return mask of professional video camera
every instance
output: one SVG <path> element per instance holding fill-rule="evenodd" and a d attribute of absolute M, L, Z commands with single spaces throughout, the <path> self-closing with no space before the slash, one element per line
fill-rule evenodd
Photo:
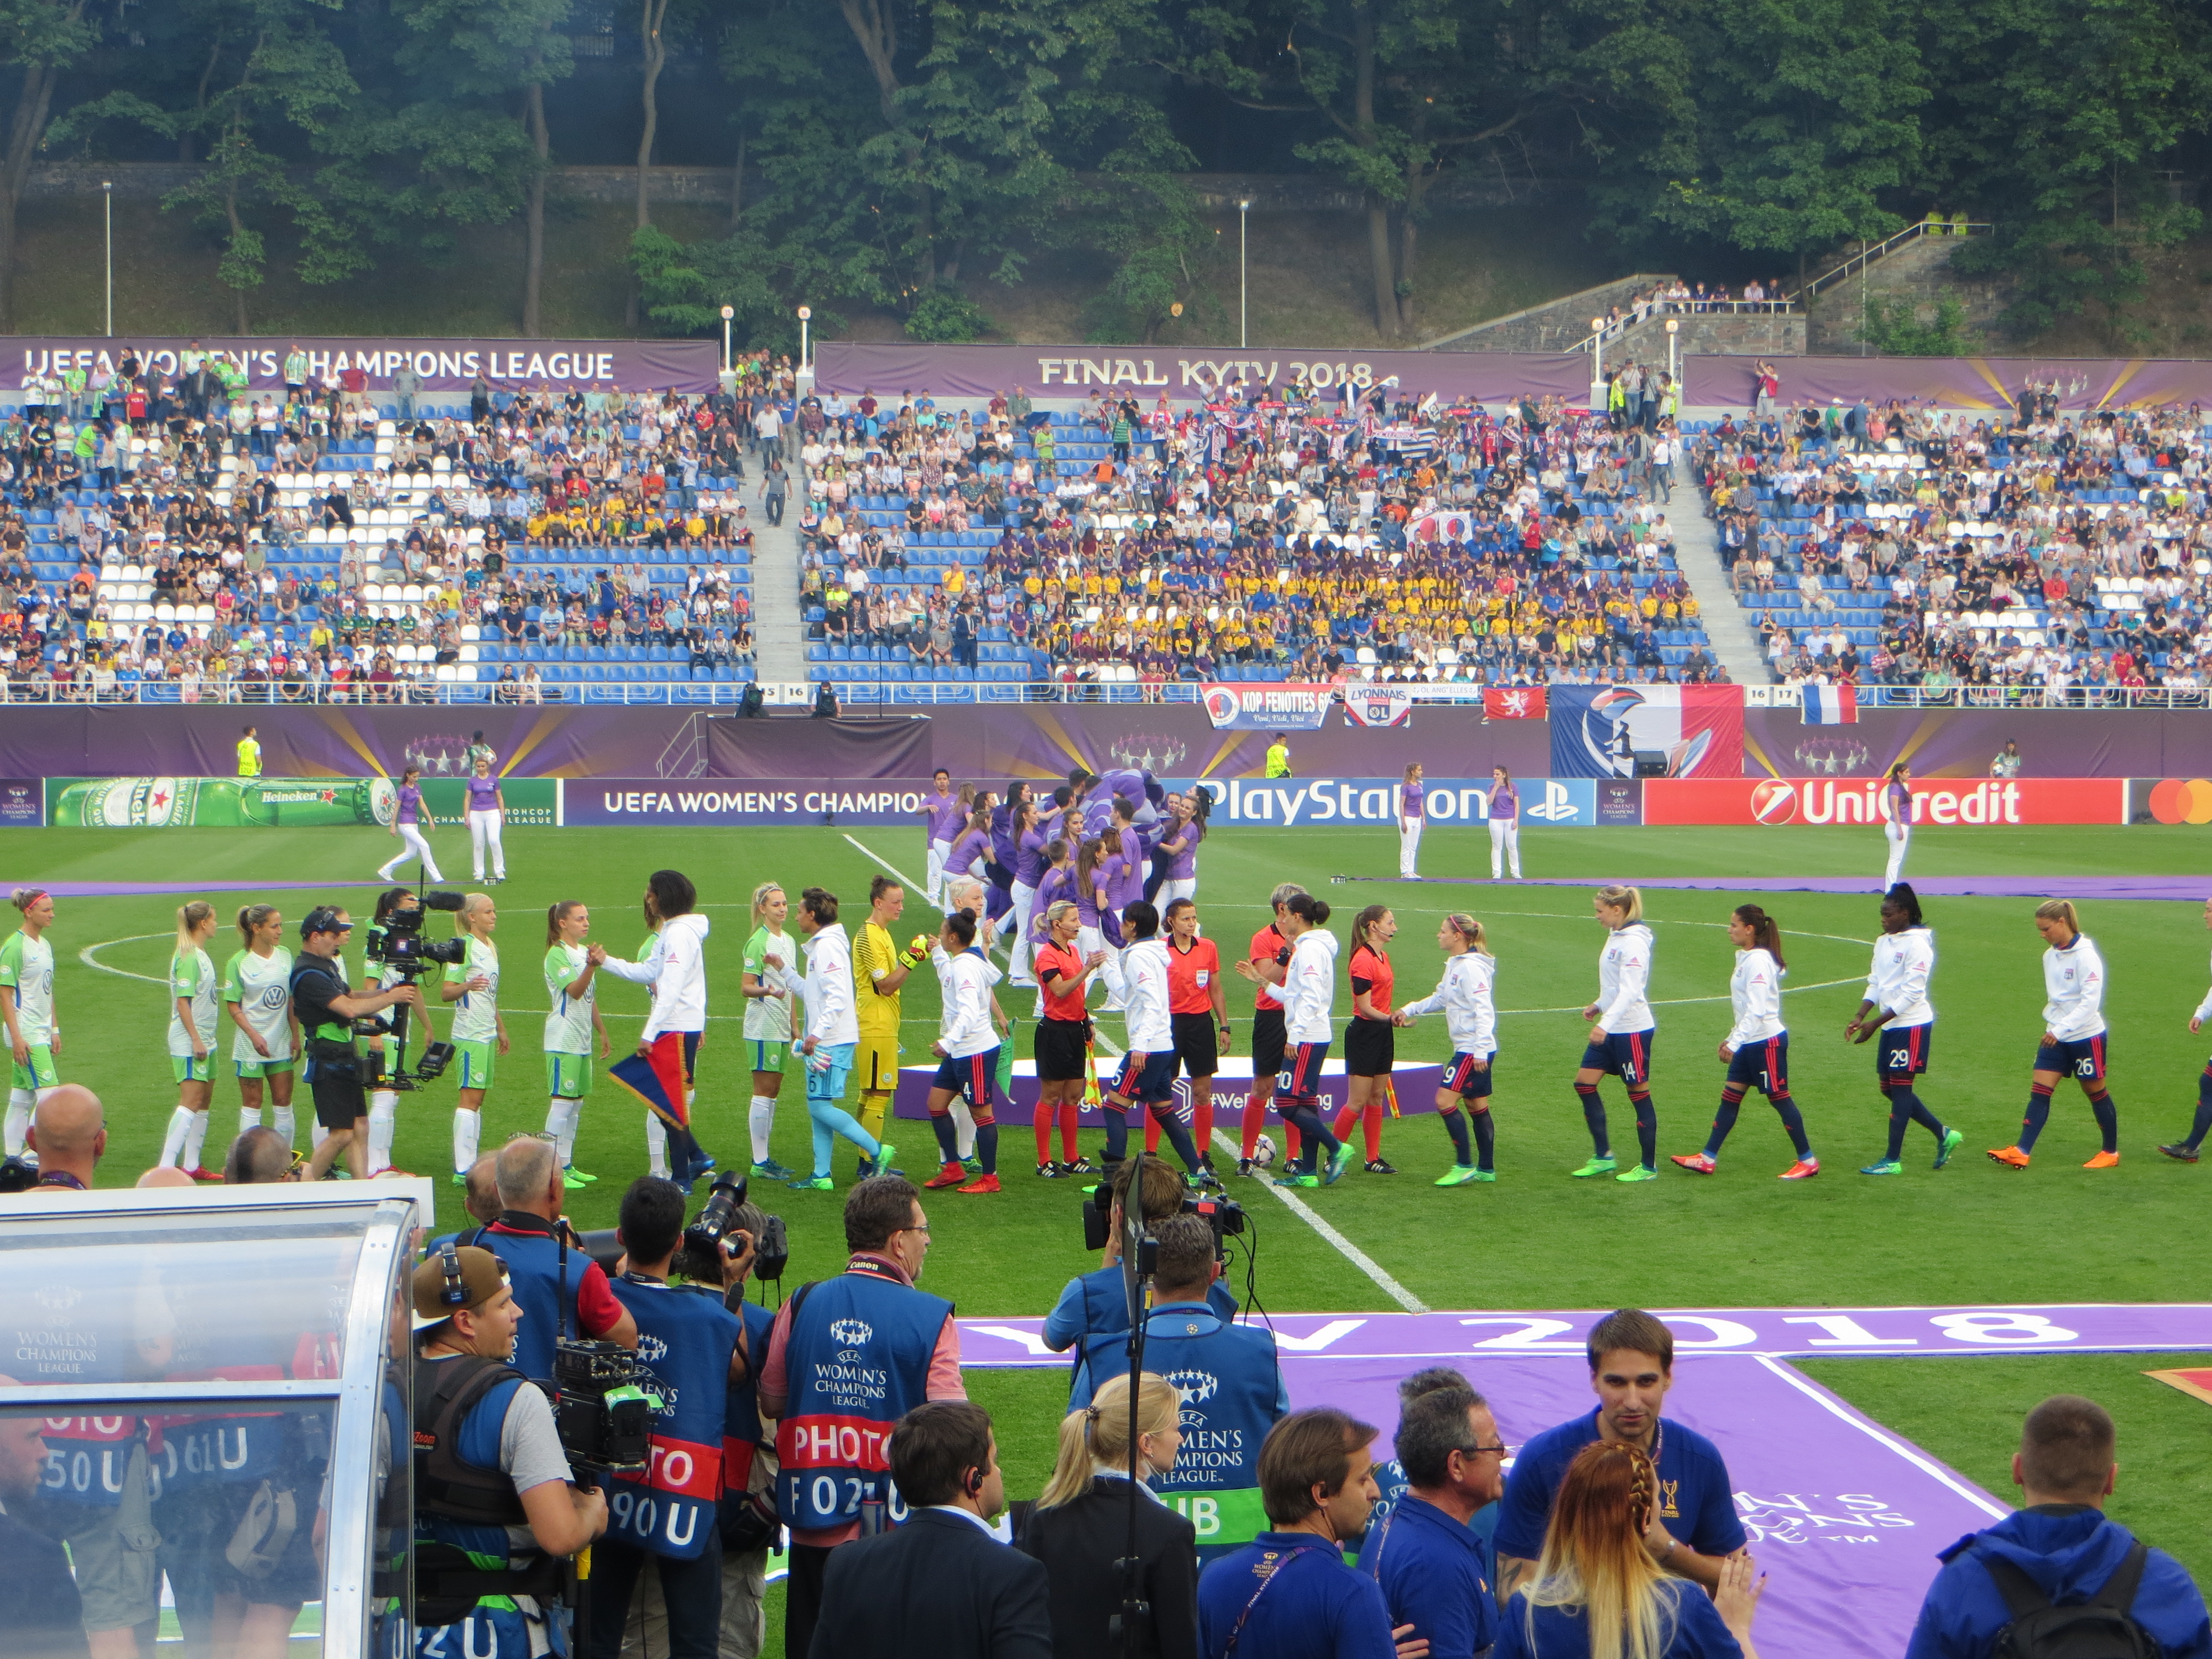
<path fill-rule="evenodd" d="M 15 1155 L 0 1161 L 0 1194 L 10 1194 L 23 1192 L 37 1185 L 41 1176 L 36 1163 L 21 1155 Z"/>
<path fill-rule="evenodd" d="M 422 936 L 422 921 L 430 912 L 459 913 L 465 904 L 465 894 L 441 890 L 419 890 L 416 905 L 394 908 L 366 933 L 367 959 L 395 981 L 410 984 L 430 968 L 459 965 L 466 960 L 467 939 L 426 940 Z M 433 1041 L 426 1045 L 411 1073 L 406 1063 L 408 1009 L 404 1006 L 356 1021 L 356 1036 L 390 1036 L 391 1052 L 370 1052 L 362 1083 L 368 1088 L 405 1091 L 441 1077 L 457 1052 L 451 1042 Z"/>
<path fill-rule="evenodd" d="M 1227 1196 L 1209 1192 L 1186 1192 L 1182 1200 L 1181 1212 L 1200 1215 L 1207 1220 L 1213 1231 L 1217 1259 L 1226 1259 L 1224 1237 L 1244 1233 L 1247 1216 L 1242 1206 Z M 1086 1250 L 1103 1250 L 1110 1237 L 1111 1193 L 1103 1183 L 1084 1193 L 1083 1215 Z"/>
<path fill-rule="evenodd" d="M 555 1413 L 558 1435 L 570 1464 L 599 1473 L 640 1468 L 647 1462 L 653 1417 L 663 1407 L 659 1396 L 652 1391 L 658 1380 L 630 1350 L 611 1342 L 562 1338 L 556 1342 L 554 1366 L 556 1389 Z"/>
<path fill-rule="evenodd" d="M 743 1173 L 719 1176 L 700 1214 L 685 1230 L 672 1265 L 674 1271 L 696 1281 L 714 1285 L 722 1282 L 719 1255 L 738 1211 L 747 1200 L 749 1181 Z M 779 1281 L 788 1266 L 789 1250 L 786 1224 L 781 1216 L 769 1214 L 755 1241 L 751 1276 L 757 1280 Z M 624 1252 L 614 1228 L 588 1231 L 576 1235 L 576 1244 L 612 1277 Z"/>

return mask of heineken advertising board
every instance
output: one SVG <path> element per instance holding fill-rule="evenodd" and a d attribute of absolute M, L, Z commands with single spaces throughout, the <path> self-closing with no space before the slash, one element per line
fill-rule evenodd
<path fill-rule="evenodd" d="M 397 791 L 386 778 L 257 779 L 129 776 L 93 779 L 52 778 L 46 780 L 46 822 L 52 826 L 119 828 L 387 826 L 392 822 Z M 558 782 L 556 779 L 503 779 L 502 792 L 508 825 L 555 825 L 558 821 Z M 465 786 L 458 778 L 422 781 L 425 809 L 442 823 L 459 823 L 464 811 Z"/>

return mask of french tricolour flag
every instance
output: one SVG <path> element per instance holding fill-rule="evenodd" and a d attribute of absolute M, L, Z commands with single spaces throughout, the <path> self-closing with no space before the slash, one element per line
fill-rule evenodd
<path fill-rule="evenodd" d="M 1802 689 L 1802 722 L 1808 725 L 1856 724 L 1859 720 L 1856 689 L 1853 685 L 1808 684 Z"/>

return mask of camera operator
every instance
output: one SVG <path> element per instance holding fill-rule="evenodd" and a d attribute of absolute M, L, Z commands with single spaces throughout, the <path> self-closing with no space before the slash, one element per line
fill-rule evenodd
<path fill-rule="evenodd" d="M 556 1343 L 564 1331 L 581 1338 L 609 1340 L 635 1350 L 638 1331 L 630 1313 L 611 1293 L 605 1271 L 579 1248 L 561 1209 L 566 1188 L 555 1145 L 539 1135 L 517 1134 L 495 1155 L 495 1176 L 501 1211 L 495 1222 L 460 1234 L 467 1243 L 496 1251 L 506 1264 L 515 1302 L 525 1316 L 511 1362 L 525 1375 L 544 1382 L 553 1378 Z"/>
<path fill-rule="evenodd" d="M 787 1656 L 805 1659 L 822 1610 L 823 1576 L 833 1549 L 881 1526 L 890 1501 L 888 1449 L 891 1430 L 908 1410 L 926 1401 L 966 1400 L 952 1303 L 914 1287 L 929 1247 L 929 1224 L 915 1187 L 903 1177 L 884 1175 L 861 1181 L 848 1194 L 843 1223 L 850 1257 L 842 1275 L 801 1286 L 778 1313 L 760 1376 L 761 1412 L 778 1419 L 778 1510 L 793 1531 L 786 1620 Z"/>
<path fill-rule="evenodd" d="M 20 1517 L 33 1511 L 48 1466 L 49 1449 L 42 1438 L 44 1414 L 15 1411 L 0 1419 L 0 1622 L 9 1634 L 9 1651 L 21 1659 L 90 1659 L 81 1596 L 63 1546 L 26 1526 Z M 0 1387 L 20 1387 L 13 1376 L 0 1376 Z"/>
<path fill-rule="evenodd" d="M 664 1407 L 654 1419 L 649 1470 L 639 1475 L 617 1474 L 609 1534 L 595 1551 L 587 1651 L 592 1659 L 618 1659 L 634 1587 L 647 1557 L 653 1558 L 667 1614 L 667 1659 L 716 1659 L 721 1612 L 721 1552 L 717 1530 L 727 1390 L 747 1374 L 738 1346 L 742 1324 L 722 1304 L 732 1257 L 723 1249 L 709 1265 L 686 1261 L 687 1268 L 712 1265 L 721 1271 L 721 1284 L 672 1286 L 667 1279 L 684 1238 L 684 1195 L 672 1182 L 647 1175 L 634 1182 L 622 1200 L 617 1232 L 628 1264 L 612 1283 L 612 1295 L 630 1314 Z M 752 1255 L 752 1239 L 732 1231 L 724 1240 L 743 1261 Z"/>
<path fill-rule="evenodd" d="M 1220 1317 L 1207 1300 L 1219 1267 L 1212 1228 L 1201 1215 L 1176 1214 L 1156 1224 L 1157 1262 L 1152 1306 L 1145 1326 L 1144 1369 L 1175 1382 L 1183 1393 L 1180 1447 L 1174 1471 L 1159 1484 L 1159 1495 L 1193 1521 L 1202 1565 L 1249 1543 L 1264 1528 L 1258 1474 L 1259 1450 L 1271 1427 L 1290 1411 L 1273 1333 Z M 1085 1407 L 1104 1380 L 1129 1371 L 1128 1335 L 1125 1331 L 1087 1337 L 1070 1408 Z"/>
<path fill-rule="evenodd" d="M 1130 1323 L 1121 1261 L 1127 1192 L 1139 1166 L 1134 1159 L 1117 1164 L 1112 1178 L 1107 1241 L 1098 1269 L 1070 1280 L 1046 1319 L 1042 1333 L 1047 1345 L 1054 1352 L 1075 1351 L 1077 1375 L 1071 1385 L 1079 1387 L 1084 1342 L 1090 1337 L 1127 1331 Z M 1153 1233 L 1158 1224 L 1182 1212 L 1188 1186 L 1184 1176 L 1164 1161 L 1149 1157 L 1143 1160 L 1142 1219 L 1146 1231 Z M 1223 1322 L 1234 1319 L 1239 1310 L 1236 1297 L 1217 1276 L 1208 1286 L 1205 1298 L 1212 1312 Z"/>
<path fill-rule="evenodd" d="M 372 1178 L 391 1168 L 391 1152 L 395 1136 L 398 1091 L 388 1086 L 370 1089 L 367 1146 L 369 1174 Z M 390 932 L 395 915 L 422 911 L 422 901 L 415 891 L 397 884 L 379 895 L 372 921 L 372 929 Z M 387 963 L 380 969 L 364 962 L 364 979 L 373 975 L 379 991 L 408 982 L 398 964 Z M 426 1015 L 410 1022 L 410 1032 L 423 1044 L 434 1039 L 435 1031 Z M 368 1040 L 368 1052 L 380 1057 L 387 1052 L 387 1040 L 380 1035 Z"/>
<path fill-rule="evenodd" d="M 353 994 L 338 960 L 353 923 L 343 908 L 315 907 L 299 924 L 303 949 L 294 963 L 290 985 L 295 1016 L 306 1038 L 306 1077 L 312 1091 L 318 1121 L 327 1133 L 311 1159 L 310 1177 L 319 1181 L 342 1151 L 346 1153 L 354 1176 L 365 1179 L 368 1174 L 368 1112 L 359 1054 L 353 1036 L 353 1021 L 404 1004 L 420 1014 L 424 1004 L 418 988 L 402 983 L 371 994 Z"/>
<path fill-rule="evenodd" d="M 485 1249 L 447 1247 L 416 1267 L 411 1286 L 417 1342 L 414 1394 L 416 1652 L 526 1654 L 572 1650 L 548 1626 L 562 1614 L 556 1601 L 566 1577 L 559 1559 L 586 1547 L 605 1531 L 608 1514 L 603 1492 L 574 1487 L 547 1395 L 506 1362 L 526 1316 L 496 1257 Z"/>

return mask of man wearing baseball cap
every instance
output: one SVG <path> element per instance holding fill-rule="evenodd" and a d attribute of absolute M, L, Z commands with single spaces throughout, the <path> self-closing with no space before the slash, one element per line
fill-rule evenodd
<path fill-rule="evenodd" d="M 524 1654 L 573 1650 L 549 1638 L 547 1625 L 562 1615 L 563 1559 L 586 1547 L 605 1529 L 607 1513 L 603 1492 L 574 1487 L 547 1395 L 507 1362 L 522 1316 L 501 1260 L 485 1249 L 441 1244 L 414 1272 L 411 1286 L 416 1346 L 413 1427 L 416 1652 Z"/>
<path fill-rule="evenodd" d="M 311 1160 L 309 1178 L 320 1180 L 340 1152 L 344 1151 L 355 1177 L 368 1178 L 368 1105 L 351 1022 L 403 1003 L 422 1013 L 422 993 L 411 982 L 371 993 L 353 994 L 343 976 L 340 954 L 353 923 L 343 908 L 318 905 L 299 924 L 303 949 L 295 959 L 290 982 L 295 1015 L 305 1036 L 306 1070 L 319 1125 L 328 1133 Z"/>

